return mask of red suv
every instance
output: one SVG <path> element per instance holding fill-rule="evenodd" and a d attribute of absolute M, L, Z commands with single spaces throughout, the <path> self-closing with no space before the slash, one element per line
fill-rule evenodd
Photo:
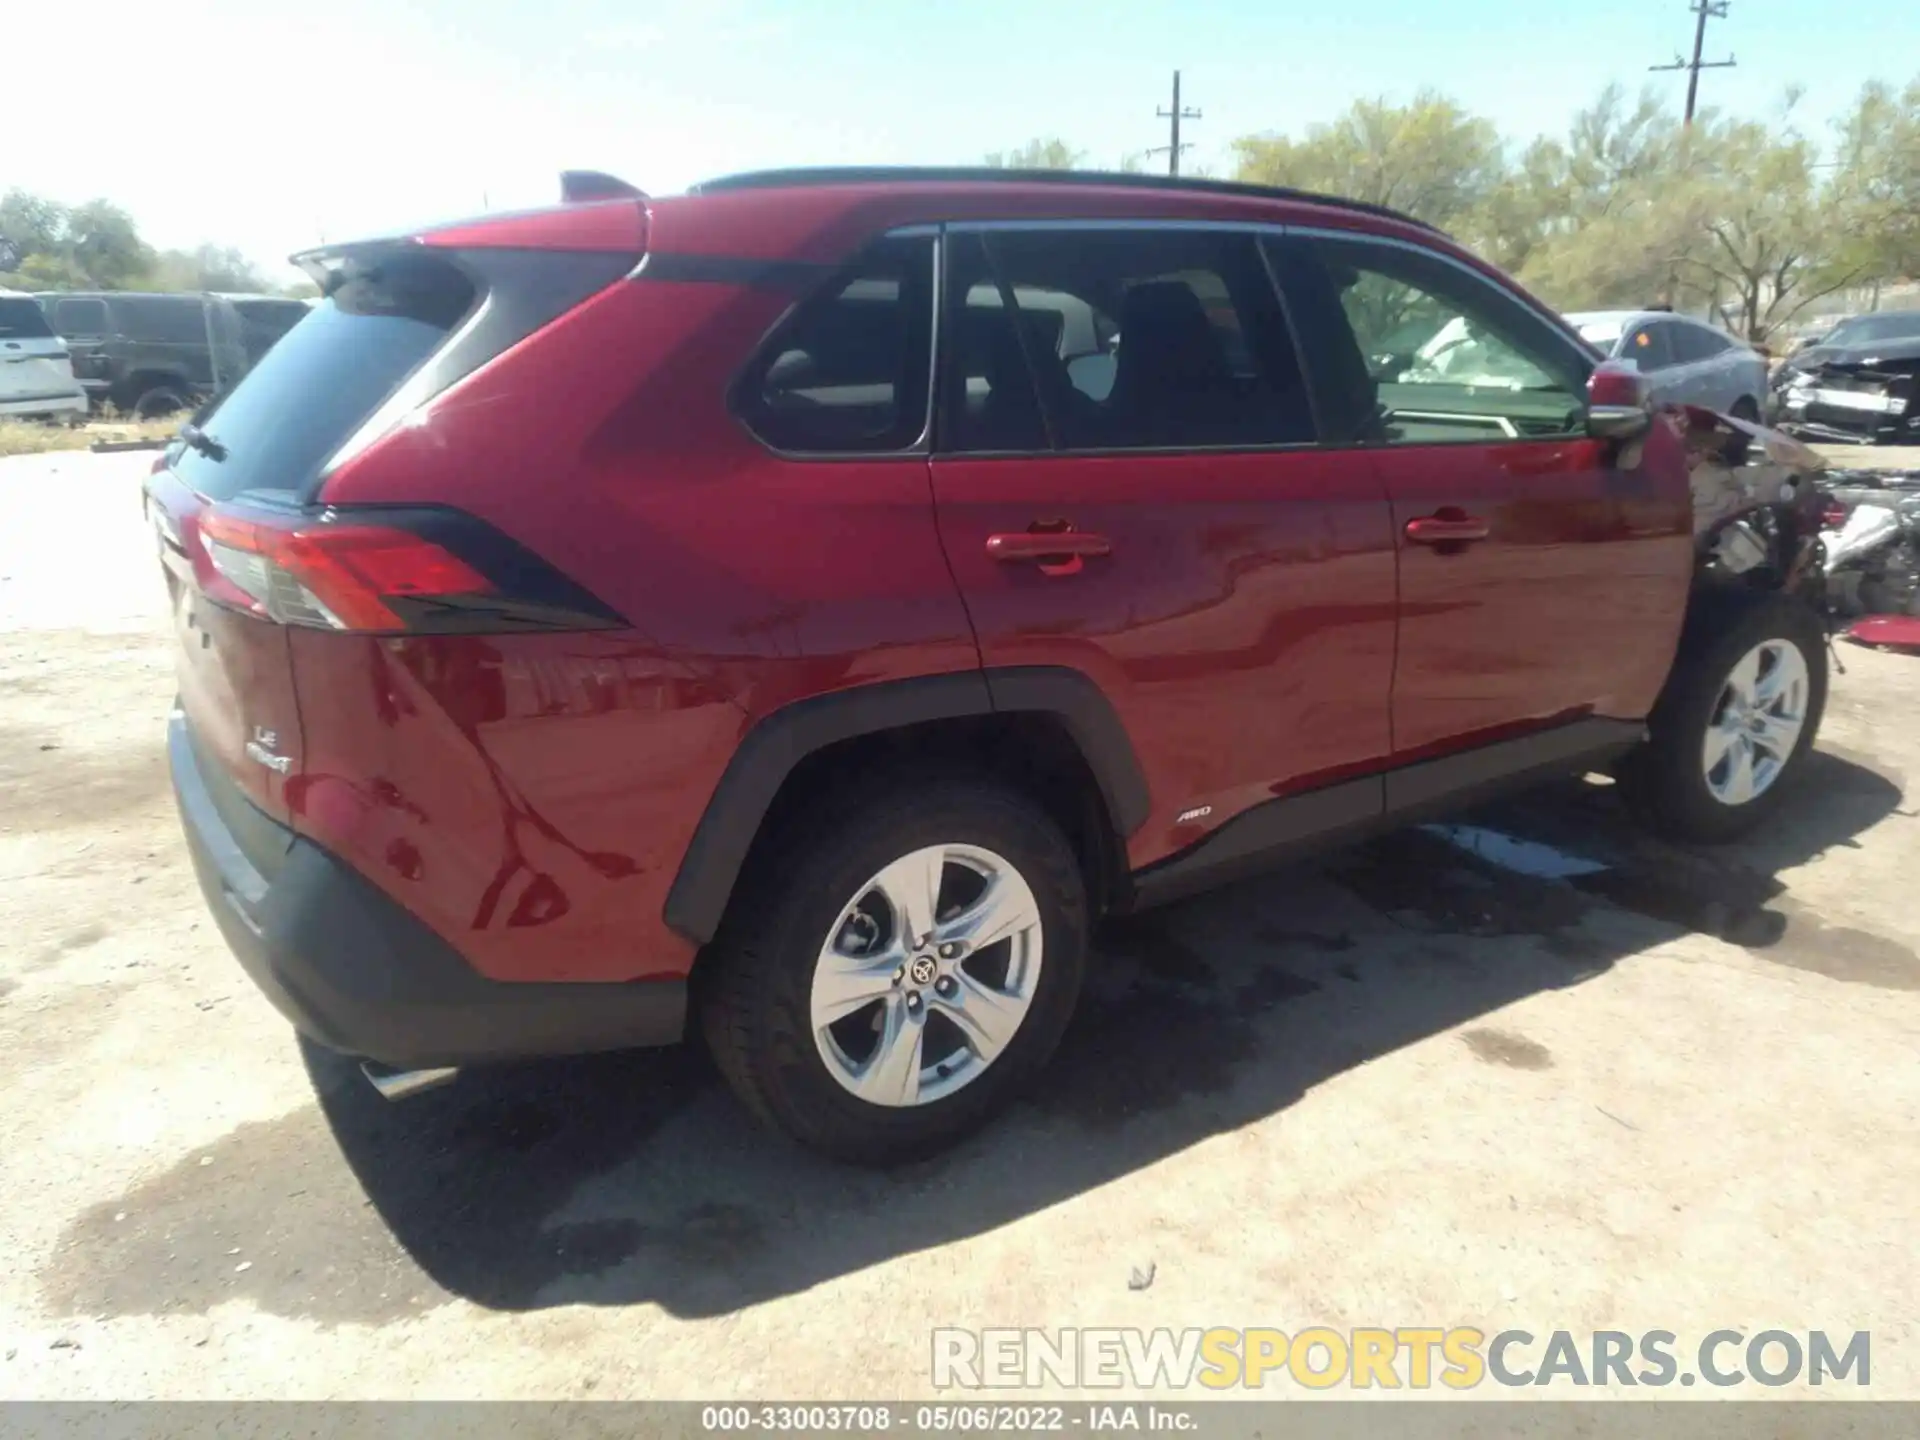
<path fill-rule="evenodd" d="M 1403 216 L 1322 197 L 1217 183 L 968 172 L 813 171 L 739 176 L 658 201 L 604 176 L 569 175 L 566 203 L 301 256 L 327 298 L 170 449 L 146 487 L 178 623 L 179 691 L 169 755 L 193 862 L 231 948 L 306 1035 L 361 1058 L 391 1093 L 488 1061 L 674 1042 L 697 1020 L 729 1081 L 760 1116 L 829 1154 L 879 1161 L 938 1147 L 1000 1107 L 1046 1062 L 1074 1011 L 1094 920 L 1171 899 L 1290 854 L 1457 804 L 1508 783 L 1621 761 L 1643 806 L 1674 831 L 1715 839 L 1759 819 L 1814 738 L 1826 682 L 1806 538 L 1785 506 L 1748 514 L 1743 560 L 1695 545 L 1687 426 L 1659 417 L 1553 313 L 1436 232 Z"/>

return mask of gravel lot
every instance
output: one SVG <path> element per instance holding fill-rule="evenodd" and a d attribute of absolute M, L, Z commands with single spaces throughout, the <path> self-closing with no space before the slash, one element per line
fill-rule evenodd
<path fill-rule="evenodd" d="M 1920 843 L 1907 777 L 1920 774 L 1920 659 L 1846 649 L 1817 763 L 1783 823 L 1758 841 L 1710 854 L 1662 847 L 1628 828 L 1605 785 L 1571 782 L 1474 820 L 1604 866 L 1564 881 L 1531 877 L 1439 833 L 1412 832 L 1112 930 L 1089 1002 L 1041 1096 L 951 1158 L 897 1174 L 850 1173 L 808 1159 L 753 1129 L 693 1052 L 618 1056 L 483 1075 L 391 1107 L 337 1061 L 308 1053 L 238 971 L 205 915 L 176 832 L 161 751 L 171 665 L 156 626 L 160 587 L 135 495 L 147 455 L 32 457 L 0 463 L 0 878 L 0 1393 L 10 1397 L 895 1397 L 926 1394 L 934 1325 L 1477 1325 L 1492 1329 L 1872 1330 L 1872 1395 L 1919 1398 L 1920 974 L 1914 910 Z"/>

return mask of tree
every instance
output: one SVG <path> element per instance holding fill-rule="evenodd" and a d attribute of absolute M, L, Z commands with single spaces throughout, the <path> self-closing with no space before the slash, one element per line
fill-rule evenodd
<path fill-rule="evenodd" d="M 0 198 L 0 233 L 13 242 L 23 258 L 56 253 L 60 236 L 64 233 L 66 217 L 65 207 L 16 188 Z"/>
<path fill-rule="evenodd" d="M 67 215 L 61 244 L 67 256 L 95 288 L 123 288 L 151 266 L 154 253 L 141 239 L 130 214 L 105 200 L 95 199 L 73 209 Z"/>
<path fill-rule="evenodd" d="M 141 240 L 131 216 L 113 204 L 97 199 L 73 208 L 16 189 L 0 200 L 0 231 L 15 243 L 22 256 L 18 271 L 5 282 L 21 288 L 124 288 L 148 268 L 153 258 L 151 249 Z"/>
<path fill-rule="evenodd" d="M 1334 123 L 1310 127 L 1302 139 L 1268 135 L 1246 137 L 1234 142 L 1237 179 L 1317 191 L 1395 208 L 1447 230 L 1484 207 L 1505 176 L 1504 146 L 1496 129 L 1488 120 L 1470 115 L 1449 98 L 1425 90 L 1403 107 L 1380 100 L 1360 100 Z"/>
<path fill-rule="evenodd" d="M 1034 139 L 1011 151 L 995 151 L 986 155 L 983 160 L 988 167 L 1022 170 L 1070 170 L 1076 168 L 1086 152 L 1075 150 L 1065 141 L 1057 137 Z"/>
<path fill-rule="evenodd" d="M 1879 81 L 1865 85 L 1852 110 L 1837 123 L 1838 142 L 1832 191 L 1835 198 L 1850 208 L 1858 222 L 1845 244 L 1843 264 L 1857 267 L 1877 279 L 1920 275 L 1920 80 L 1919 76 L 1899 91 Z"/>
<path fill-rule="evenodd" d="M 1870 275 L 1873 261 L 1852 238 L 1872 223 L 1860 201 L 1835 184 L 1818 180 L 1814 145 L 1790 126 L 1784 113 L 1778 122 L 1696 120 L 1681 181 L 1673 187 L 1668 209 L 1682 227 L 1685 242 L 1676 257 L 1680 267 L 1706 288 L 1725 323 L 1758 342 L 1818 300 Z"/>
<path fill-rule="evenodd" d="M 223 291 L 257 293 L 272 289 L 258 268 L 238 250 L 204 244 L 191 251 L 171 250 L 160 252 L 154 264 L 142 281 L 143 288 L 166 291 Z"/>

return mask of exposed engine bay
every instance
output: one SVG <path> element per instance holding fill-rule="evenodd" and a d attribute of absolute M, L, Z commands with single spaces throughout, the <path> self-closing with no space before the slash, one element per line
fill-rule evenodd
<path fill-rule="evenodd" d="M 1698 556 L 1696 583 L 1716 587 L 1734 586 L 1804 593 L 1816 603 L 1824 604 L 1823 556 L 1820 532 L 1828 501 L 1820 476 L 1827 464 L 1823 457 L 1789 435 L 1697 407 L 1685 406 L 1671 413 L 1684 428 L 1693 505 L 1693 528 Z"/>
<path fill-rule="evenodd" d="M 1920 472 L 1829 471 L 1824 478 L 1836 508 L 1835 520 L 1825 537 L 1830 601 L 1835 614 L 1845 617 L 1878 616 L 1920 617 Z"/>

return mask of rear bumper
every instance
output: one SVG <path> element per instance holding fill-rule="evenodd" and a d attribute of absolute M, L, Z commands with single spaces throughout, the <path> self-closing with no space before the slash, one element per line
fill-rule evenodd
<path fill-rule="evenodd" d="M 683 1036 L 687 1000 L 685 982 L 583 983 L 502 983 L 482 977 L 441 937 L 351 868 L 250 805 L 223 776 L 202 772 L 185 718 L 177 712 L 169 720 L 169 764 L 183 827 L 200 886 L 230 948 L 255 983 L 301 1033 L 330 1048 L 400 1068 L 451 1066 L 677 1043 Z"/>

